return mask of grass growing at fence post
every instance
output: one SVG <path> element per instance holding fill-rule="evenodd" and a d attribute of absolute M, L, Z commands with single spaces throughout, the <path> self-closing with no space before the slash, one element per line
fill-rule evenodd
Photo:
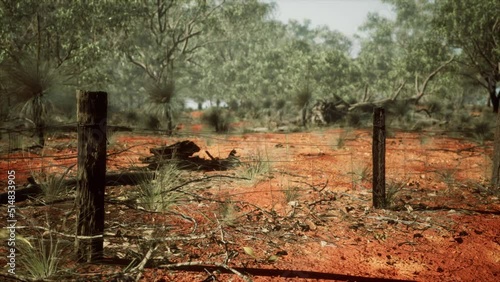
<path fill-rule="evenodd" d="M 366 181 L 368 181 L 372 178 L 371 171 L 371 167 L 367 165 L 355 165 L 357 166 L 353 167 L 353 171 L 347 173 L 352 175 L 353 186 L 354 184 L 358 185 Z"/>
<path fill-rule="evenodd" d="M 400 192 L 405 186 L 406 185 L 404 182 L 390 181 L 386 184 L 386 193 L 384 201 L 384 207 L 388 209 L 394 208 L 396 203 L 397 197 Z"/>
<path fill-rule="evenodd" d="M 39 184 L 43 194 L 44 200 L 48 202 L 55 200 L 66 194 L 68 190 L 65 184 L 65 177 L 74 166 L 73 165 L 66 169 L 64 173 L 59 175 L 55 173 L 50 173 L 52 174 L 42 172 L 40 173 L 32 173 L 35 180 Z"/>

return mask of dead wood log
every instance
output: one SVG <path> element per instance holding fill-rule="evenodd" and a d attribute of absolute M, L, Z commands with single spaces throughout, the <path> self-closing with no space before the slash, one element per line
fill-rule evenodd
<path fill-rule="evenodd" d="M 239 164 L 239 160 L 236 156 L 236 151 L 232 150 L 226 159 L 221 159 L 213 157 L 208 151 L 205 151 L 210 159 L 205 159 L 198 156 L 191 156 L 195 153 L 200 151 L 200 147 L 195 144 L 193 141 L 185 141 L 179 142 L 172 145 L 159 147 L 150 149 L 150 152 L 154 155 L 146 157 L 140 159 L 144 164 L 148 164 L 148 168 L 152 170 L 156 170 L 165 165 L 170 164 L 174 164 L 180 169 L 191 170 L 214 171 L 221 171 L 230 169 Z"/>
<path fill-rule="evenodd" d="M 150 149 L 150 153 L 151 153 L 156 157 L 161 157 L 164 159 L 173 159 L 175 158 L 184 159 L 191 156 L 195 153 L 200 151 L 200 147 L 195 144 L 194 142 L 185 140 L 185 141 L 178 142 L 172 145 L 159 147 Z"/>

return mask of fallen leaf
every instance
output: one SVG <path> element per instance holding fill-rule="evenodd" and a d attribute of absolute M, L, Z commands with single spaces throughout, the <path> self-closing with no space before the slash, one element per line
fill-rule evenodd
<path fill-rule="evenodd" d="M 255 258 L 254 252 L 252 248 L 250 247 L 243 247 L 244 252 L 254 258 Z"/>

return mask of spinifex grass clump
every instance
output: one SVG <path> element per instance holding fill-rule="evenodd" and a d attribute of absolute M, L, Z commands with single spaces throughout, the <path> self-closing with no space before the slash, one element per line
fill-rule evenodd
<path fill-rule="evenodd" d="M 68 188 L 65 183 L 65 177 L 74 166 L 70 166 L 63 174 L 51 173 L 33 173 L 33 178 L 36 182 L 36 183 L 40 185 L 42 192 L 43 199 L 47 202 L 53 201 L 64 196 L 68 193 Z"/>
<path fill-rule="evenodd" d="M 144 120 L 145 126 L 145 128 L 149 130 L 157 130 L 159 129 L 161 124 L 159 119 L 155 115 L 147 114 L 145 117 L 145 122 Z"/>
<path fill-rule="evenodd" d="M 271 169 L 271 165 L 269 159 L 264 157 L 260 151 L 259 151 L 254 155 L 252 156 L 250 160 L 247 161 L 243 163 L 244 173 L 247 178 L 254 180 L 255 179 L 259 176 L 263 174 L 268 173 Z"/>
<path fill-rule="evenodd" d="M 396 201 L 398 197 L 398 195 L 405 186 L 406 185 L 404 182 L 390 181 L 389 181 L 386 186 L 386 192 L 384 202 L 384 207 L 388 209 L 394 208 L 396 204 Z"/>
<path fill-rule="evenodd" d="M 51 236 L 47 239 L 41 238 L 36 239 L 34 243 L 20 241 L 20 243 L 15 245 L 19 251 L 19 257 L 20 269 L 35 280 L 42 280 L 54 276 L 59 270 L 60 263 L 62 258 L 62 249 L 58 240 Z"/>
<path fill-rule="evenodd" d="M 218 211 L 223 223 L 228 226 L 236 226 L 238 216 L 236 207 L 234 202 L 229 198 L 228 198 L 221 202 L 220 202 L 219 206 Z"/>
<path fill-rule="evenodd" d="M 171 206 L 176 204 L 185 197 L 185 194 L 181 192 L 181 187 L 179 187 L 179 181 L 181 174 L 181 172 L 175 164 L 169 164 L 164 166 L 149 177 L 144 177 L 144 179 L 140 179 L 138 187 L 139 189 L 139 205 L 143 206 L 145 209 L 153 211 L 165 211 Z"/>

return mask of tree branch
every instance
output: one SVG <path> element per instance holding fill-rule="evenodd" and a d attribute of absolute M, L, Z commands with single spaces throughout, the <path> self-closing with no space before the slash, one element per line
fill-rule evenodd
<path fill-rule="evenodd" d="M 418 85 L 416 85 L 416 88 L 417 92 L 415 98 L 415 103 L 419 103 L 418 102 L 423 96 L 427 87 L 429 82 L 433 79 L 436 74 L 440 72 L 440 71 L 454 60 L 454 56 L 451 57 L 451 58 L 442 64 L 438 67 L 432 72 L 427 76 L 422 85 L 422 87 L 420 91 Z"/>
<path fill-rule="evenodd" d="M 130 62 L 139 67 L 145 71 L 147 75 L 155 81 L 159 80 L 158 79 L 155 75 L 149 68 L 145 63 L 135 60 L 130 54 L 126 54 L 127 57 Z"/>

